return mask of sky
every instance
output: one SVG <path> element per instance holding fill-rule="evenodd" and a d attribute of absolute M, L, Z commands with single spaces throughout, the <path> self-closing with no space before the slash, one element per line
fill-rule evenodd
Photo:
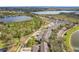
<path fill-rule="evenodd" d="M 0 6 L 79 6 L 79 0 L 0 0 Z"/>

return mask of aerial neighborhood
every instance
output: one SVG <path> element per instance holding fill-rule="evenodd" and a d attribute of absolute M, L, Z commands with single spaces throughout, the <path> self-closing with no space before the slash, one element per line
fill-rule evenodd
<path fill-rule="evenodd" d="M 79 52 L 79 8 L 77 7 L 74 8 L 74 7 L 67 8 L 63 7 L 55 7 L 57 8 L 53 7 L 0 7 L 0 52 Z"/>

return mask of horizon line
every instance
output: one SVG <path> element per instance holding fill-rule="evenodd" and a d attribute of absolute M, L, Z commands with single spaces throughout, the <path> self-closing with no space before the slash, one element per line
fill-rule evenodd
<path fill-rule="evenodd" d="M 55 8 L 79 8 L 79 6 L 0 6 L 0 8 L 3 7 L 42 7 L 46 8 L 50 7 Z"/>

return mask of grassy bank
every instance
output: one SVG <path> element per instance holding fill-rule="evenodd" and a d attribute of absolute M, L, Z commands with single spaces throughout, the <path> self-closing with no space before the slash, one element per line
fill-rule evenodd
<path fill-rule="evenodd" d="M 75 26 L 73 27 L 66 32 L 64 36 L 66 47 L 67 50 L 72 49 L 71 46 L 70 42 L 72 33 L 78 30 L 79 30 L 79 26 Z"/>

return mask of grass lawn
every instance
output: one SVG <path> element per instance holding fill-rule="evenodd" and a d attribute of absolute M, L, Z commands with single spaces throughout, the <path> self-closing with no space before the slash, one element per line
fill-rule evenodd
<path fill-rule="evenodd" d="M 71 22 L 79 22 L 79 19 L 72 17 L 71 17 L 64 15 L 55 15 L 53 16 L 57 19 L 67 20 Z"/>
<path fill-rule="evenodd" d="M 70 29 L 66 32 L 64 37 L 66 45 L 68 49 L 71 48 L 70 40 L 71 38 L 72 33 L 78 30 L 79 30 L 79 26 L 74 26 L 74 27 Z"/>

